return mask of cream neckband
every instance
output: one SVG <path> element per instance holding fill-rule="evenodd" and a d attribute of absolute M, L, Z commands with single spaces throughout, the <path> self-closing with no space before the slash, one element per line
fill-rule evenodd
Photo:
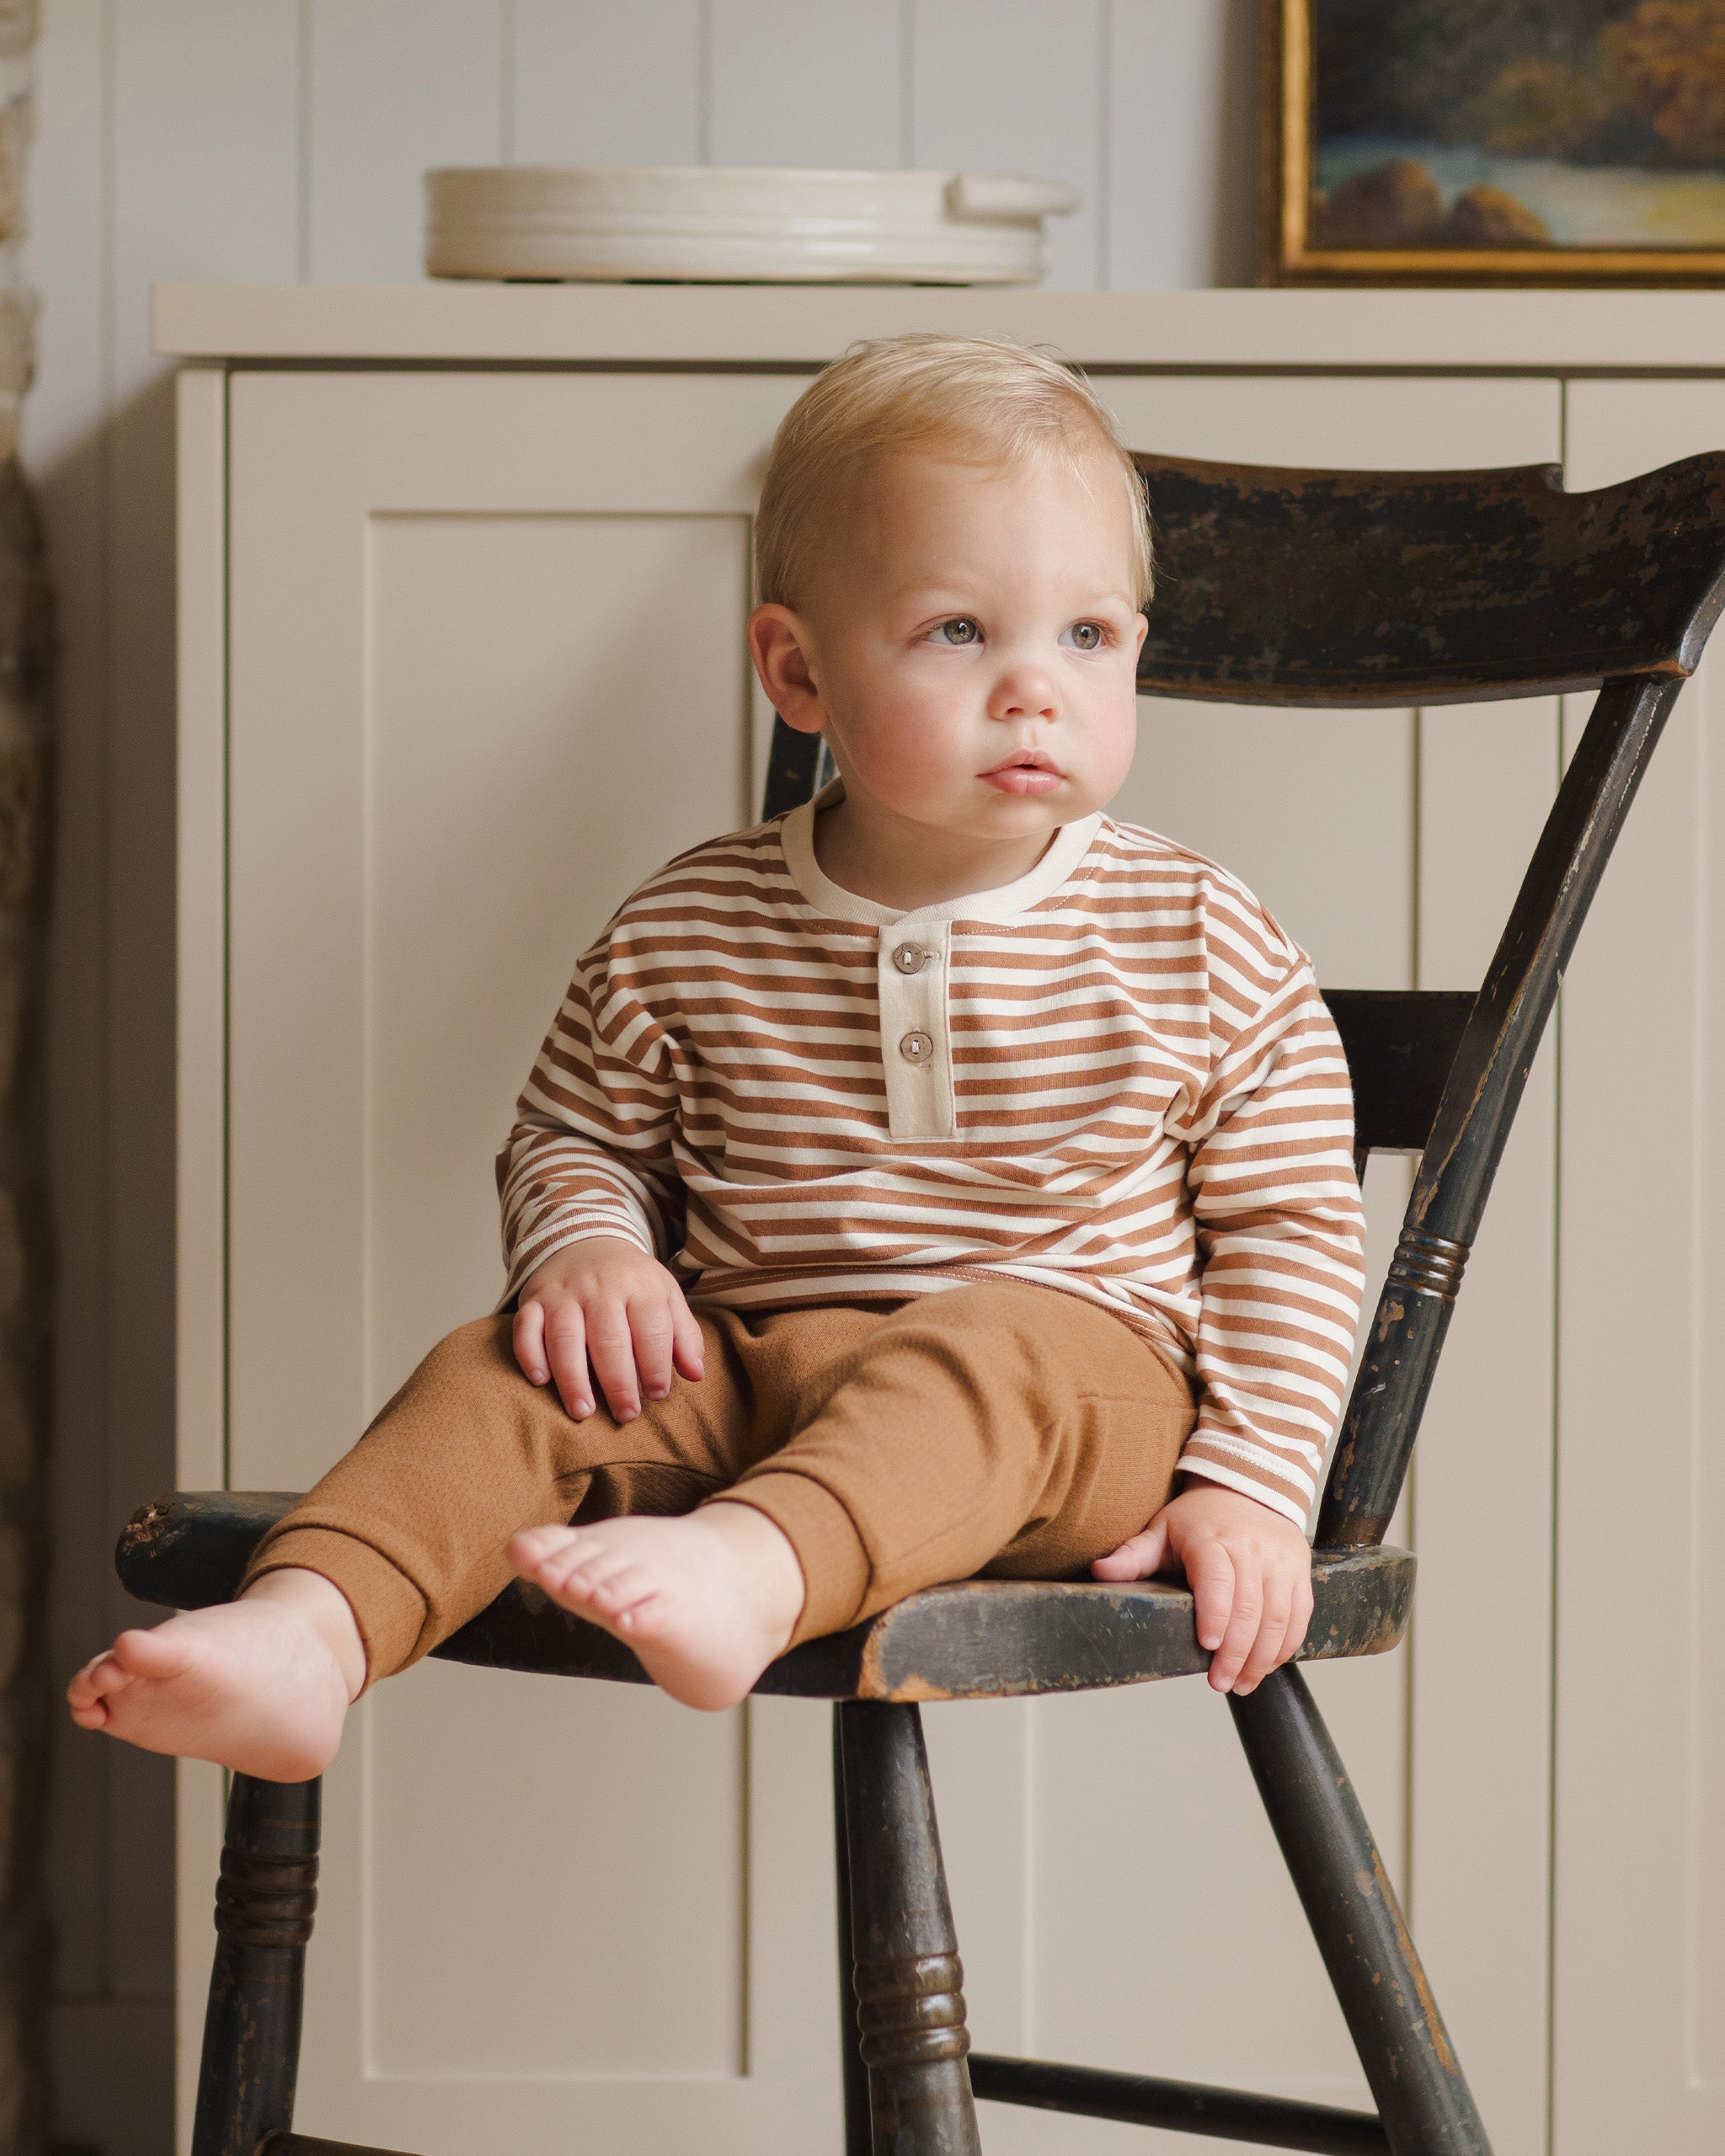
<path fill-rule="evenodd" d="M 814 857 L 814 829 L 817 814 L 843 797 L 843 781 L 836 777 L 814 798 L 785 815 L 780 829 L 787 867 L 801 894 L 813 909 L 832 918 L 879 926 L 964 919 L 1002 921 L 1023 914 L 1060 888 L 1087 853 L 1103 819 L 1099 811 L 1057 830 L 1041 859 L 1028 874 L 1006 885 L 909 910 L 896 910 L 846 891 L 825 875 Z"/>

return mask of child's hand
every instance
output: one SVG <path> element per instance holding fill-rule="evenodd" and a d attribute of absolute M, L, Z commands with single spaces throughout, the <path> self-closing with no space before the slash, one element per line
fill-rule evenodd
<path fill-rule="evenodd" d="M 553 1380 L 563 1404 L 574 1419 L 584 1419 L 594 1412 L 592 1379 L 595 1378 L 617 1421 L 626 1422 L 639 1412 L 643 1398 L 659 1400 L 669 1394 L 673 1371 L 696 1381 L 703 1374 L 703 1337 L 676 1281 L 667 1269 L 626 1238 L 608 1236 L 585 1240 L 556 1252 L 530 1275 L 521 1289 L 514 1327 L 514 1353 L 523 1372 L 535 1385 Z"/>
<path fill-rule="evenodd" d="M 1091 1566 L 1097 1577 L 1118 1582 L 1146 1577 L 1160 1570 L 1183 1571 L 1194 1593 L 1198 1641 L 1213 1654 L 1208 1680 L 1219 1691 L 1248 1694 L 1269 1672 L 1292 1657 L 1303 1641 L 1313 1608 L 1310 1546 L 1300 1528 L 1263 1503 L 1215 1484 L 1194 1479 L 1157 1513 L 1145 1529 Z"/>

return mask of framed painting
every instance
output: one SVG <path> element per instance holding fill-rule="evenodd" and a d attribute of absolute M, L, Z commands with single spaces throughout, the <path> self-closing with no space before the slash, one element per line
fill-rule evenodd
<path fill-rule="evenodd" d="M 1715 284 L 1725 282 L 1725 0 L 1266 0 L 1260 284 Z"/>

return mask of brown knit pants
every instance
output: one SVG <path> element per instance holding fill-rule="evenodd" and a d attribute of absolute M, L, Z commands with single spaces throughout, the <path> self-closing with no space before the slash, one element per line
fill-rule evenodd
<path fill-rule="evenodd" d="M 1144 1526 L 1164 1502 L 1194 1413 L 1188 1387 L 1172 1366 L 1118 1318 L 1060 1290 L 993 1283 L 932 1294 L 884 1312 L 845 1305 L 755 1315 L 702 1310 L 706 1374 L 620 1426 L 602 1406 L 580 1422 L 568 1417 L 553 1389 L 531 1386 L 515 1364 L 507 1315 L 468 1324 L 434 1349 L 360 1441 L 264 1541 L 248 1573 L 304 1566 L 332 1580 L 351 1604 L 366 1650 L 369 1682 L 408 1665 L 466 1623 L 510 1582 L 505 1543 L 523 1527 L 632 1513 L 681 1514 L 721 1494 L 750 1503 L 777 1524 L 798 1555 L 808 1588 L 798 1640 L 844 1628 L 922 1587 L 976 1575 L 1069 1577 Z"/>

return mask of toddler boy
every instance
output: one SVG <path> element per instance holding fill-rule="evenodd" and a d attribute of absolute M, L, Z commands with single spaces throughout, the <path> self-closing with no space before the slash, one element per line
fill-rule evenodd
<path fill-rule="evenodd" d="M 73 1719 L 138 1743 L 283 1780 L 322 1770 L 355 1696 L 447 1637 L 517 1576 L 628 1642 L 663 1689 L 695 1706 L 729 1706 L 793 1642 L 855 1623 L 919 1587 L 975 1575 L 1130 1579 L 1183 1566 L 1217 1689 L 1247 1691 L 1298 1647 L 1312 1606 L 1304 1523 L 1338 1406 L 1359 1307 L 1362 1230 L 1346 1062 L 1304 956 L 1243 888 L 1208 861 L 1102 814 L 1130 769 L 1151 551 L 1141 488 L 1107 415 L 1085 383 L 1042 355 L 973 340 L 911 337 L 862 346 L 816 378 L 778 431 L 760 509 L 750 653 L 770 702 L 792 728 L 825 735 L 840 776 L 811 805 L 682 854 L 639 889 L 584 957 L 529 1081 L 499 1166 L 510 1315 L 470 1324 L 435 1348 L 357 1445 L 264 1542 L 237 1602 L 124 1634 L 72 1683 Z"/>

